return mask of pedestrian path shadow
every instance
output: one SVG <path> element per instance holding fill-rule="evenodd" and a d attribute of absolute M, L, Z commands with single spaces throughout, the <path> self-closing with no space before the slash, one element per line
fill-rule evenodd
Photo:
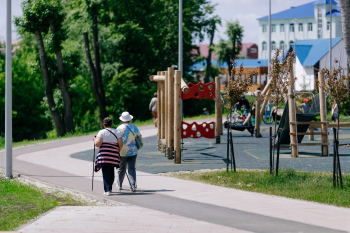
<path fill-rule="evenodd" d="M 176 190 L 168 190 L 164 189 L 158 190 L 142 190 L 138 189 L 136 192 L 132 192 L 128 190 L 126 190 L 119 192 L 118 191 L 116 192 L 113 191 L 111 194 L 111 196 L 116 196 L 133 195 L 153 195 L 162 192 L 173 192 Z"/>

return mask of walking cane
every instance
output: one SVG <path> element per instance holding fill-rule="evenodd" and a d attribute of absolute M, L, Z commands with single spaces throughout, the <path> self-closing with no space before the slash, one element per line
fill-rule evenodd
<path fill-rule="evenodd" d="M 94 176 L 94 172 L 95 158 L 95 144 L 94 144 L 93 159 L 93 163 L 92 178 L 92 192 L 93 190 L 93 186 Z"/>

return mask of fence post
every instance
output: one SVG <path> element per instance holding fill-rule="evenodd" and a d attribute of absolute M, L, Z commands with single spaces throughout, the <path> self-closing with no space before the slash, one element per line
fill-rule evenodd
<path fill-rule="evenodd" d="M 291 149 L 292 157 L 298 157 L 297 141 L 296 121 L 295 102 L 295 98 L 292 98 L 293 94 L 294 95 L 293 91 L 294 87 L 294 83 L 290 82 L 293 80 L 294 73 L 293 75 L 293 68 L 292 66 L 289 75 L 289 80 L 290 84 L 288 86 L 289 112 L 289 118 L 290 122 L 293 122 L 295 123 L 293 124 L 290 123 L 290 135 Z"/>
<path fill-rule="evenodd" d="M 215 77 L 215 123 L 216 121 L 215 128 L 215 133 L 216 143 L 220 143 L 222 141 L 220 140 L 222 121 L 222 112 L 220 102 L 220 77 Z"/>
<path fill-rule="evenodd" d="M 160 141 L 161 137 L 161 82 L 157 82 L 157 114 L 157 128 L 158 134 L 157 132 L 158 144 L 158 150 L 161 150 L 161 145 Z M 159 72 L 157 72 L 157 75 L 159 75 Z"/>
<path fill-rule="evenodd" d="M 325 83 L 324 74 L 321 72 L 318 73 L 319 81 L 319 89 L 320 109 L 320 114 L 321 122 L 325 122 L 328 120 L 327 119 L 326 98 L 323 86 Z M 328 124 L 321 124 L 321 131 L 322 133 L 321 138 L 321 142 L 324 143 L 328 143 L 328 133 L 327 135 L 328 129 Z M 324 156 L 328 156 L 328 145 L 322 145 L 322 155 Z"/>
<path fill-rule="evenodd" d="M 255 137 L 261 137 L 260 132 L 260 127 L 261 117 L 260 113 L 261 115 L 261 110 L 263 110 L 264 109 L 260 109 L 260 102 L 259 97 L 260 99 L 261 91 L 259 90 L 258 89 L 257 94 L 255 110 Z M 262 108 L 264 107 L 263 105 Z"/>
<path fill-rule="evenodd" d="M 164 138 L 165 140 L 165 81 L 163 82 L 161 82 L 161 116 L 161 153 L 164 153 L 165 151 Z M 161 74 L 162 75 L 163 75 L 162 71 Z"/>
<path fill-rule="evenodd" d="M 169 105 L 168 112 L 168 123 L 169 127 L 168 134 L 168 145 L 167 143 L 168 151 L 168 159 L 173 159 L 174 141 L 174 94 L 174 68 L 168 68 L 168 107 Z"/>
<path fill-rule="evenodd" d="M 181 163 L 181 138 L 182 134 L 181 113 L 181 71 L 175 71 L 175 76 L 174 97 L 174 129 L 175 127 L 174 134 L 174 141 L 175 159 L 175 163 Z"/>

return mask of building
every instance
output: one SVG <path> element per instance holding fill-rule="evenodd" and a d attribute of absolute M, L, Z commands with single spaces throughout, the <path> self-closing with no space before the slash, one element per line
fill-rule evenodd
<path fill-rule="evenodd" d="M 316 0 L 318 1 L 313 1 L 306 4 L 288 9 L 271 15 L 271 50 L 273 51 L 277 48 L 285 51 L 289 49 L 289 47 L 293 45 L 295 41 L 303 40 L 330 38 L 330 12 L 332 13 L 332 38 L 342 37 L 342 33 L 341 16 L 339 4 L 333 0 Z M 266 16 L 258 19 L 259 23 L 259 59 L 268 59 L 268 16 Z M 332 12 L 330 9 L 330 1 L 332 1 Z"/>
<path fill-rule="evenodd" d="M 323 68 L 329 68 L 330 63 L 329 50 L 329 39 L 313 39 L 311 40 L 302 40 L 296 41 L 295 46 L 295 51 L 296 57 L 294 65 L 295 75 L 297 79 L 295 83 L 295 88 L 297 91 L 306 90 L 312 90 L 316 89 L 315 82 L 318 76 L 318 72 Z M 338 67 L 339 65 L 344 68 L 345 68 L 344 73 L 346 74 L 347 59 L 345 51 L 345 44 L 343 38 L 332 38 L 332 60 L 337 59 L 338 63 L 332 63 L 332 67 Z"/>
<path fill-rule="evenodd" d="M 254 43 L 242 43 L 242 48 L 240 54 L 236 57 L 239 59 L 258 59 L 258 46 Z"/>
<path fill-rule="evenodd" d="M 254 43 L 242 43 L 242 47 L 241 51 L 239 55 L 237 55 L 237 58 L 242 59 L 257 59 L 258 57 L 258 45 L 257 45 Z M 196 46 L 198 47 L 201 55 L 201 56 L 206 57 L 208 56 L 208 48 L 209 44 L 201 44 Z M 217 53 L 216 55 L 213 51 L 212 55 L 212 59 L 215 60 L 217 59 Z"/>

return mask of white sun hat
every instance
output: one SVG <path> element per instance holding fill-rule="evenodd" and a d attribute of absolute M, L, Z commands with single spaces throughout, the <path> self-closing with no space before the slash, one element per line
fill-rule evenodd
<path fill-rule="evenodd" d="M 123 122 L 127 122 L 133 119 L 133 116 L 128 113 L 130 112 L 123 112 L 120 118 L 119 119 Z"/>

